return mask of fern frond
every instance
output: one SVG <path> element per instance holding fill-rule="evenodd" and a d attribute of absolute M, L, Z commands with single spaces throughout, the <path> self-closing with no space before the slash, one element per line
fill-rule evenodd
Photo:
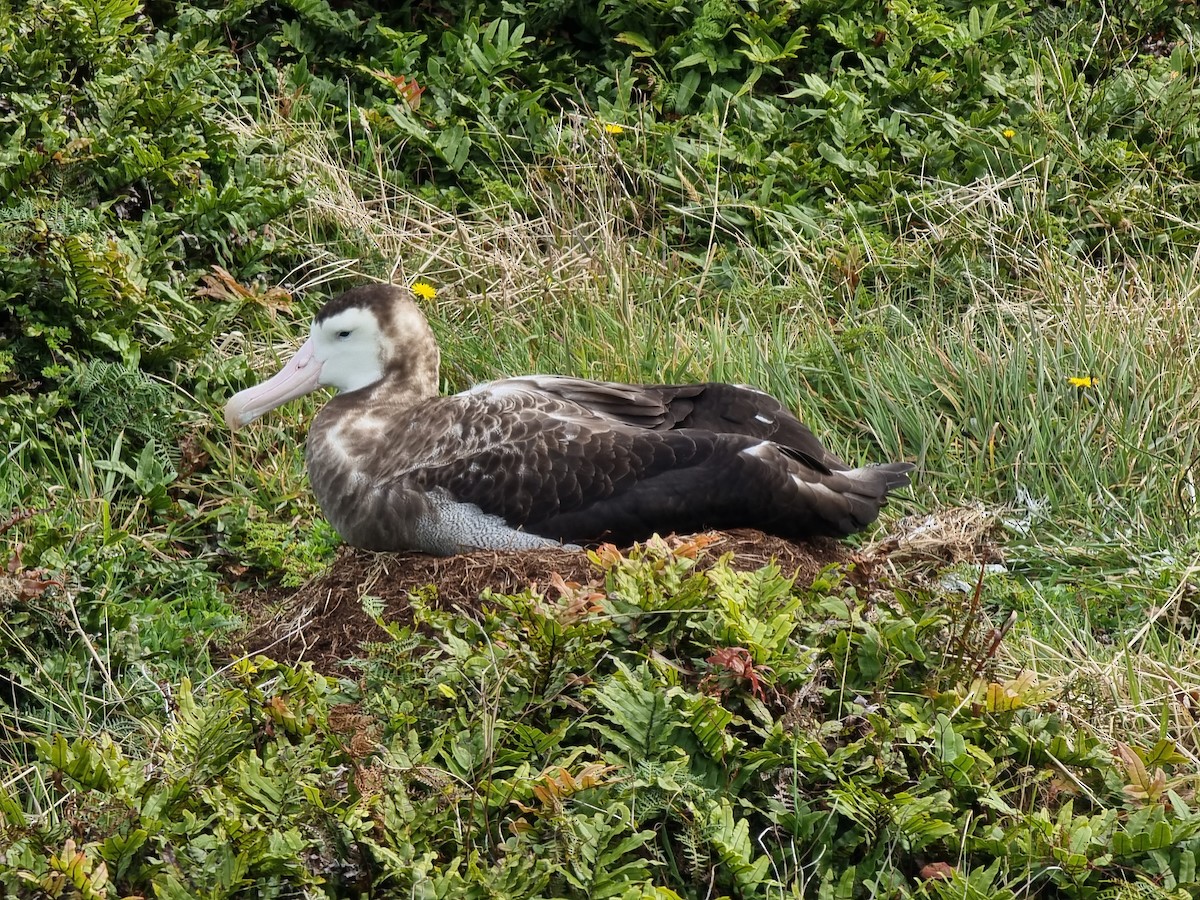
<path fill-rule="evenodd" d="M 606 710 L 605 723 L 593 726 L 628 759 L 659 758 L 674 747 L 681 723 L 658 679 L 645 663 L 636 672 L 617 660 L 617 671 L 601 684 L 593 695 L 599 706 Z"/>
<path fill-rule="evenodd" d="M 172 726 L 163 734 L 164 753 L 163 766 L 171 774 L 188 775 L 196 782 L 201 782 L 224 771 L 234 757 L 243 749 L 250 734 L 251 721 L 242 714 L 244 707 L 233 695 L 218 694 L 206 698 L 206 702 L 202 704 L 196 702 L 190 682 L 185 680 L 181 685 L 177 697 L 177 712 Z"/>
<path fill-rule="evenodd" d="M 690 818 L 676 833 L 686 866 L 686 874 L 694 883 L 706 880 L 713 863 L 708 843 L 703 830 L 694 818 Z"/>
<path fill-rule="evenodd" d="M 767 885 L 770 860 L 763 854 L 756 858 L 749 832 L 749 822 L 744 818 L 738 818 L 728 800 L 723 797 L 718 806 L 707 811 L 705 833 L 708 843 L 716 852 L 724 871 L 731 877 L 743 896 L 757 895 Z"/>
<path fill-rule="evenodd" d="M 124 364 L 101 360 L 91 360 L 75 369 L 63 386 L 66 393 L 74 398 L 76 411 L 81 424 L 94 442 L 102 446 L 112 446 L 119 434 L 125 434 L 129 448 L 134 452 L 153 443 L 156 455 L 165 466 L 178 464 L 180 427 L 177 414 L 178 403 L 174 392 L 161 382 L 150 377 L 140 370 Z"/>

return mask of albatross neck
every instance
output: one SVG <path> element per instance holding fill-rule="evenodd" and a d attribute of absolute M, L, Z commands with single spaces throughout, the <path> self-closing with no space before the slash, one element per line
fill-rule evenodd
<path fill-rule="evenodd" d="M 383 378 L 363 389 L 373 407 L 385 407 L 400 408 L 412 406 L 435 397 L 439 394 L 439 360 L 436 350 L 431 354 L 417 358 L 409 357 L 400 364 L 392 363 L 385 372 Z"/>

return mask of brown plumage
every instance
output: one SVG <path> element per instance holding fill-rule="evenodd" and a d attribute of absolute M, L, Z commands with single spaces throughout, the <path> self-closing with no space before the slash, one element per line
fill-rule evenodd
<path fill-rule="evenodd" d="M 852 469 L 822 446 L 811 431 L 766 393 L 729 384 L 629 385 L 553 376 L 527 376 L 488 383 L 450 397 L 437 396 L 439 355 L 432 332 L 414 303 L 397 287 L 375 285 L 357 288 L 329 302 L 315 317 L 311 338 L 278 376 L 231 399 L 225 415 L 235 428 L 287 400 L 327 383 L 340 389 L 313 421 L 308 440 L 308 472 L 321 507 L 346 542 L 372 550 L 414 549 L 443 554 L 478 548 L 512 549 L 557 544 L 626 543 L 660 533 L 749 526 L 789 538 L 848 535 L 874 522 L 890 490 L 907 485 L 911 463 L 896 463 Z"/>

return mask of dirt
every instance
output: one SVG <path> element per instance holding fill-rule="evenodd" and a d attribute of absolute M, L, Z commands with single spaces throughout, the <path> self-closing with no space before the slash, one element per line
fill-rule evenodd
<path fill-rule="evenodd" d="M 433 604 L 448 609 L 475 610 L 485 588 L 501 594 L 543 589 L 556 574 L 568 581 L 585 583 L 601 576 L 582 551 L 555 550 L 477 553 L 444 558 L 412 553 L 377 553 L 344 547 L 330 567 L 293 592 L 243 594 L 248 627 L 226 650 L 233 656 L 262 654 L 289 663 L 308 661 L 324 674 L 347 674 L 346 660 L 360 655 L 363 643 L 386 639 L 386 634 L 363 609 L 361 598 L 368 594 L 382 604 L 384 621 L 406 624 L 412 620 L 409 593 L 431 584 L 438 588 Z M 821 539 L 800 544 L 748 530 L 716 532 L 699 560 L 700 569 L 713 564 L 726 553 L 732 553 L 732 567 L 751 571 L 774 561 L 801 586 L 809 586 L 824 567 L 851 559 L 851 548 L 834 540 Z"/>

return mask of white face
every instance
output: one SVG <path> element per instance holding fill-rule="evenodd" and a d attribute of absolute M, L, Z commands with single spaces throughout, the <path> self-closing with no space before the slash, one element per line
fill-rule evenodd
<path fill-rule="evenodd" d="M 228 401 L 225 412 L 228 423 L 234 430 L 290 400 L 308 393 L 323 385 L 335 387 L 339 392 L 358 390 L 383 378 L 383 336 L 376 317 L 364 309 L 350 308 L 312 326 L 310 337 L 280 372 L 260 384 L 240 392 Z"/>
<path fill-rule="evenodd" d="M 319 384 L 336 388 L 340 392 L 353 391 L 374 383 L 383 377 L 382 345 L 383 338 L 377 319 L 372 313 L 360 308 L 350 308 L 312 326 L 311 335 L 315 358 L 321 365 Z"/>

